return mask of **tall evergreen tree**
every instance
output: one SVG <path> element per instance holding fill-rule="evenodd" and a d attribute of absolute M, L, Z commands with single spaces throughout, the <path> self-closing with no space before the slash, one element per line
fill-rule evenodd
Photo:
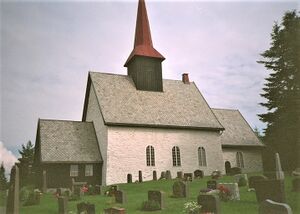
<path fill-rule="evenodd" d="M 34 182 L 33 178 L 32 169 L 34 154 L 34 145 L 30 142 L 32 141 L 28 141 L 26 145 L 23 145 L 22 143 L 22 150 L 18 150 L 21 155 L 21 158 L 18 159 L 20 163 L 19 165 L 20 171 L 20 185 L 23 186 L 30 184 L 31 184 Z"/>
<path fill-rule="evenodd" d="M 6 178 L 5 174 L 5 170 L 3 162 L 2 161 L 0 168 L 0 191 L 6 190 L 8 186 L 7 178 Z"/>
<path fill-rule="evenodd" d="M 267 108 L 267 113 L 258 115 L 261 121 L 265 122 L 268 125 L 264 131 L 265 135 L 263 140 L 269 149 L 280 154 L 283 170 L 292 170 L 300 165 L 299 156 L 300 158 L 300 18 L 295 10 L 291 12 L 286 12 L 280 24 L 275 23 L 271 35 L 271 47 L 261 54 L 263 60 L 257 62 L 265 65 L 266 69 L 270 71 L 270 75 L 266 79 L 265 87 L 263 89 L 262 97 L 266 98 L 267 102 L 260 104 Z"/>

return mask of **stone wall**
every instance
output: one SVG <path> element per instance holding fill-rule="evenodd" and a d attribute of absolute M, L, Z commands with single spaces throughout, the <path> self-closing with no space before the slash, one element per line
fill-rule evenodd
<path fill-rule="evenodd" d="M 224 165 L 226 161 L 229 161 L 231 163 L 231 167 L 235 167 L 237 166 L 236 159 L 236 153 L 238 152 L 242 152 L 244 161 L 244 169 L 242 169 L 243 174 L 244 173 L 253 172 L 262 172 L 263 168 L 262 169 L 262 164 L 261 149 L 259 148 L 223 148 L 223 153 Z"/>
<path fill-rule="evenodd" d="M 86 113 L 86 121 L 93 121 L 98 141 L 100 149 L 100 152 L 103 160 L 102 171 L 102 185 L 106 185 L 105 181 L 107 164 L 107 128 L 105 124 L 104 125 L 103 117 L 101 113 L 100 108 L 95 92 L 92 81 L 91 84 L 88 103 Z"/>
<path fill-rule="evenodd" d="M 163 171 L 170 170 L 171 172 L 172 178 L 176 177 L 178 171 L 189 172 L 193 172 L 198 169 L 203 170 L 205 175 L 209 175 L 212 171 L 217 169 L 224 172 L 224 167 L 219 132 L 197 130 L 177 129 L 146 128 L 122 127 L 113 127 L 109 126 L 108 131 L 107 171 L 106 178 L 106 184 L 121 183 L 127 182 L 127 174 L 132 174 L 132 180 L 134 181 L 138 180 L 138 171 L 142 170 L 143 180 L 152 180 L 153 176 L 153 171 L 156 170 L 158 175 Z M 155 150 L 155 166 L 146 166 L 146 147 L 151 144 Z M 172 147 L 177 145 L 180 149 L 181 161 L 181 166 L 173 166 L 172 161 Z M 198 164 L 198 147 L 205 147 L 206 153 L 207 167 L 200 167 Z"/>

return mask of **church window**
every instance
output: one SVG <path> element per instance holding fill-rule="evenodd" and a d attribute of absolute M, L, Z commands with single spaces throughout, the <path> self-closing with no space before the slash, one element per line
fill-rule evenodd
<path fill-rule="evenodd" d="M 172 149 L 172 156 L 173 162 L 173 166 L 181 166 L 180 151 L 180 150 L 178 146 L 174 146 Z"/>
<path fill-rule="evenodd" d="M 236 155 L 237 167 L 242 168 L 244 168 L 244 163 L 243 156 L 242 152 L 237 152 Z"/>
<path fill-rule="evenodd" d="M 71 165 L 70 168 L 70 176 L 73 177 L 77 177 L 78 175 L 78 165 Z"/>
<path fill-rule="evenodd" d="M 202 147 L 198 147 L 198 156 L 199 166 L 207 166 L 206 160 L 206 156 L 205 149 Z"/>
<path fill-rule="evenodd" d="M 87 165 L 85 165 L 85 176 L 93 176 L 93 165 L 91 164 Z"/>
<path fill-rule="evenodd" d="M 146 151 L 146 160 L 147 166 L 155 166 L 155 158 L 154 147 L 152 146 L 147 146 Z"/>

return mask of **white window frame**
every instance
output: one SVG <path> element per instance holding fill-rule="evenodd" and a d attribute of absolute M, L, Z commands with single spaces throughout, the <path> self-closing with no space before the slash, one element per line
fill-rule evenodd
<path fill-rule="evenodd" d="M 236 157 L 237 167 L 238 167 L 242 169 L 244 168 L 244 162 L 243 153 L 242 152 L 238 152 L 236 153 Z"/>
<path fill-rule="evenodd" d="M 181 163 L 180 150 L 178 146 L 174 146 L 172 149 L 172 156 L 173 166 L 181 166 Z"/>
<path fill-rule="evenodd" d="M 155 154 L 154 147 L 149 145 L 149 146 L 146 147 L 146 165 L 149 166 L 155 166 Z"/>
<path fill-rule="evenodd" d="M 85 176 L 93 176 L 93 165 L 91 164 L 86 164 L 85 167 Z"/>
<path fill-rule="evenodd" d="M 79 173 L 79 166 L 77 165 L 70 165 L 70 176 L 73 177 L 77 177 Z"/>

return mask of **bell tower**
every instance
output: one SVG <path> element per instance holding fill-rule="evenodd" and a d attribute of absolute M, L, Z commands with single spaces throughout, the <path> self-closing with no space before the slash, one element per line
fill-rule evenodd
<path fill-rule="evenodd" d="M 135 36 L 134 47 L 126 62 L 124 66 L 127 67 L 127 73 L 133 80 L 137 89 L 139 90 L 163 92 L 162 69 L 162 62 L 165 58 L 153 47 L 151 36 L 150 28 L 148 19 L 147 12 L 144 0 L 139 0 L 137 16 L 136 23 Z"/>

